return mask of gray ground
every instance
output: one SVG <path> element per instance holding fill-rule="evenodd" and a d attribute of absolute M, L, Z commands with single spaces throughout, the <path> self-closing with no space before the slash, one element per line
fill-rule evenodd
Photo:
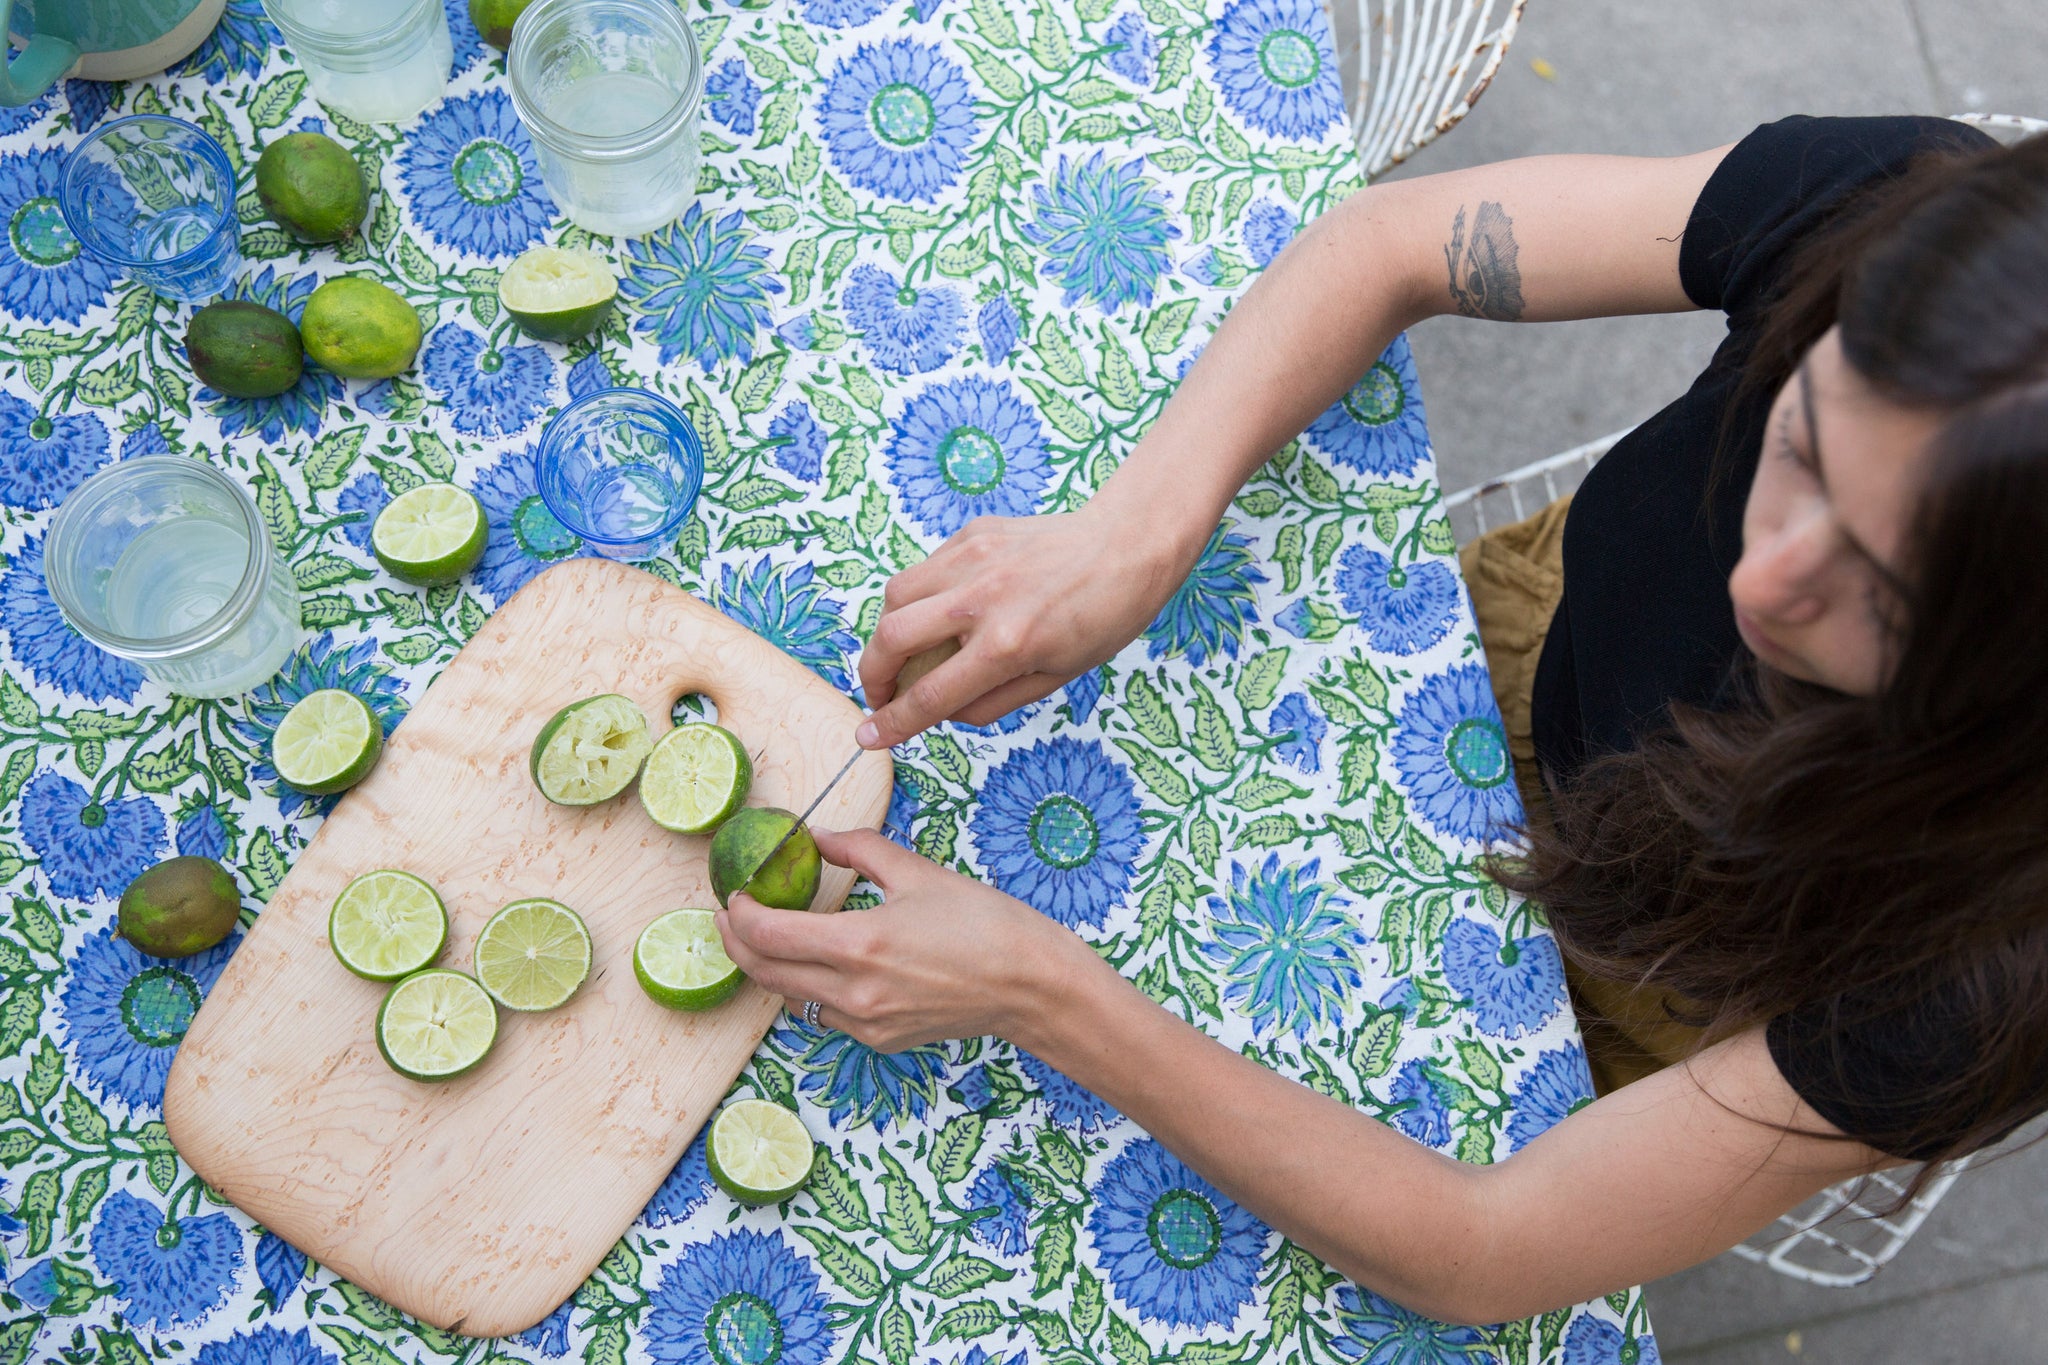
<path fill-rule="evenodd" d="M 1420 174 L 1542 152 L 1681 153 L 1733 141 L 1758 123 L 1790 113 L 2001 112 L 2048 116 L 2048 10 L 2037 0 L 1533 0 L 1498 81 L 1465 122 L 1396 174 Z M 1848 1290 L 1813 1288 L 1728 1256 L 1663 1281 L 1649 1289 L 1654 1323 L 1666 1360 L 1732 1365 L 1760 1362 L 1969 1362 L 2048 1360 L 2048 1145 L 1969 1171 L 1901 1256 L 1868 1285 Z M 1687 386 L 1719 337 L 1718 317 L 1688 316 L 1513 326 L 1439 318 L 1413 335 L 1444 487 L 1456 489 L 1638 421 Z M 1554 80 L 1537 76 L 1532 59 L 1554 67 Z"/>

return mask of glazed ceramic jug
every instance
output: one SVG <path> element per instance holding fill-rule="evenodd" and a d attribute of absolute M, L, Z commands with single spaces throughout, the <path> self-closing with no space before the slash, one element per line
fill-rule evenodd
<path fill-rule="evenodd" d="M 0 25 L 17 49 L 0 72 L 0 105 L 31 104 L 59 80 L 69 77 L 96 80 L 123 80 L 162 71 L 198 48 L 211 33 L 225 6 L 225 0 L 0 0 Z"/>

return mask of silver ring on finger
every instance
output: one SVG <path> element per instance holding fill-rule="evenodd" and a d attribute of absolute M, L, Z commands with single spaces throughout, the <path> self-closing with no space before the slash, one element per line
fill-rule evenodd
<path fill-rule="evenodd" d="M 820 1020 L 821 1002 L 817 1000 L 809 1000 L 803 1003 L 800 1018 L 807 1027 L 815 1030 L 821 1027 Z"/>

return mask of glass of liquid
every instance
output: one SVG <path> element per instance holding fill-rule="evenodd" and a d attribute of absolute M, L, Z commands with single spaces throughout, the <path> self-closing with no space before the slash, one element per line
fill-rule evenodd
<path fill-rule="evenodd" d="M 45 545 L 45 577 L 53 599 L 67 621 L 95 646 L 138 664 L 147 676 L 176 693 L 195 698 L 220 698 L 245 692 L 275 675 L 296 646 L 301 624 L 299 595 L 293 576 L 273 545 L 253 499 L 238 483 L 202 460 L 179 456 L 152 456 L 119 462 L 90 477 L 66 499 L 53 520 Z"/>
<path fill-rule="evenodd" d="M 695 198 L 699 158 L 699 115 L 704 75 L 695 36 L 673 0 L 537 0 L 515 22 L 506 64 L 515 108 L 531 137 L 547 189 L 568 218 L 592 233 L 615 236 L 642 236 L 678 218 Z"/>
<path fill-rule="evenodd" d="M 66 160 L 56 204 L 66 229 L 84 249 L 169 298 L 197 303 L 222 293 L 239 268 L 236 172 L 221 146 L 199 127 L 177 118 L 144 114 L 108 122 L 79 145 Z M 16 239 L 26 255 L 35 243 L 34 202 L 15 224 Z"/>
<path fill-rule="evenodd" d="M 624 561 L 648 558 L 678 533 L 700 492 L 704 466 L 700 438 L 685 413 L 662 397 L 643 390 L 618 388 L 592 392 L 564 407 L 544 429 L 537 451 L 539 493 L 545 506 L 566 528 L 599 554 Z"/>
<path fill-rule="evenodd" d="M 396 123 L 411 118 L 442 98 L 454 63 L 452 37 L 442 0 L 263 0 L 264 10 L 284 36 L 305 73 L 316 100 L 335 113 L 367 123 Z"/>

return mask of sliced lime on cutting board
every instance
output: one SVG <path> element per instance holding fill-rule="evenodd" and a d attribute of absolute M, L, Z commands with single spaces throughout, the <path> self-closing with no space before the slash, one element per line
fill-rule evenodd
<path fill-rule="evenodd" d="M 638 794 L 651 819 L 662 827 L 681 833 L 698 834 L 710 832 L 740 808 L 752 781 L 752 764 L 739 739 L 716 724 L 694 723 L 672 729 L 652 750 L 642 770 Z"/>
<path fill-rule="evenodd" d="M 381 753 L 384 738 L 380 722 L 368 704 L 354 694 L 340 689 L 322 689 L 309 694 L 292 706 L 272 737 L 272 762 L 281 780 L 296 790 L 316 796 L 344 791 L 366 777 Z"/>
<path fill-rule="evenodd" d="M 332 905 L 328 929 L 330 945 L 340 963 L 355 975 L 374 981 L 395 981 L 431 965 L 446 944 L 449 921 L 441 898 L 425 880 L 401 870 L 381 869 L 362 874 L 348 883 Z"/>
<path fill-rule="evenodd" d="M 391 988 L 377 1014 L 376 1034 L 379 1050 L 393 1069 L 413 1080 L 427 1082 L 448 1080 L 465 1073 L 482 1061 L 493 1045 L 497 1031 L 496 1005 L 474 978 L 447 969 L 429 969 L 409 975 Z"/>
<path fill-rule="evenodd" d="M 473 495 L 450 483 L 429 483 L 413 488 L 389 503 L 378 515 L 372 527 L 372 549 L 380 564 L 397 579 L 412 585 L 434 587 L 456 582 L 480 560 L 487 545 L 488 523 L 481 505 Z"/>
<path fill-rule="evenodd" d="M 535 739 L 530 758 L 531 775 L 544 797 L 557 804 L 573 806 L 593 805 L 618 795 L 635 779 L 652 746 L 644 713 L 629 698 L 616 694 L 601 694 L 565 706 L 545 724 Z"/>
<path fill-rule="evenodd" d="M 727 955 L 715 925 L 714 910 L 687 907 L 659 916 L 642 931 L 634 950 L 634 972 L 643 990 L 652 1000 L 671 1009 L 694 1012 L 709 1009 L 729 999 L 738 989 L 745 976 Z"/>
<path fill-rule="evenodd" d="M 553 1009 L 568 1001 L 588 976 L 592 959 L 591 937 L 581 917 L 561 903 L 541 897 L 513 902 L 495 914 L 480 932 L 474 948 L 473 964 L 477 980 L 498 1003 L 514 1011 L 529 1012 Z"/>
<path fill-rule="evenodd" d="M 809 1180 L 815 1155 L 814 1143 L 800 1119 L 793 1113 L 767 1100 L 743 1099 L 727 1103 L 713 1120 L 707 1143 L 708 1168 L 715 1182 L 736 1200 L 751 1205 L 778 1203 L 800 1191 Z"/>

